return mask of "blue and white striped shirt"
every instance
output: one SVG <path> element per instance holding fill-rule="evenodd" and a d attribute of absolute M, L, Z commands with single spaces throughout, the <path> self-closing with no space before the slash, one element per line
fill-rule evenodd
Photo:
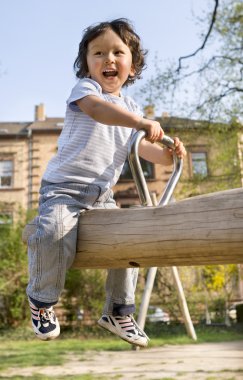
<path fill-rule="evenodd" d="M 93 80 L 86 78 L 78 81 L 72 91 L 70 96 L 67 101 L 67 106 L 64 127 L 58 140 L 58 152 L 50 161 L 44 174 L 43 179 L 52 183 L 73 182 L 98 185 L 105 189 L 112 187 L 117 181 L 120 175 L 125 161 L 127 157 L 128 144 L 131 136 L 134 131 L 130 128 L 115 126 L 108 126 L 97 122 L 81 111 L 74 101 L 90 95 L 94 95 L 99 97 L 108 102 L 115 103 L 128 110 L 142 116 L 142 112 L 134 101 L 129 96 L 116 96 L 108 94 L 102 92 L 101 86 Z"/>

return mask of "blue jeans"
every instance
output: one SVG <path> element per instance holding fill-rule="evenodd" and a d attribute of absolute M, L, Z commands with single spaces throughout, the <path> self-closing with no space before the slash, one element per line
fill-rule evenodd
<path fill-rule="evenodd" d="M 36 218 L 37 229 L 35 233 L 29 237 L 28 244 L 29 274 L 29 283 L 27 287 L 27 294 L 37 306 L 41 307 L 53 305 L 57 303 L 61 292 L 64 288 L 66 273 L 71 266 L 75 258 L 77 237 L 78 219 L 81 212 L 85 210 L 100 208 L 117 208 L 113 196 L 112 190 L 103 191 L 99 186 L 74 183 L 64 183 L 54 184 L 43 181 L 40 191 L 39 210 L 39 214 Z M 124 315 L 133 313 L 135 310 L 135 292 L 138 273 L 138 269 L 134 268 L 129 268 L 125 269 L 110 269 L 108 272 L 105 289 L 106 289 L 106 301 L 104 307 L 104 313 L 114 315 Z"/>

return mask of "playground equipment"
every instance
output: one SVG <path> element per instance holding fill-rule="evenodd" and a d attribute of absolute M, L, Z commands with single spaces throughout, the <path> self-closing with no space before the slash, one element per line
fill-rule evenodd
<path fill-rule="evenodd" d="M 166 205 L 167 206 L 133 208 L 127 209 L 98 209 L 80 213 L 77 247 L 77 254 L 73 266 L 77 268 L 115 268 L 138 267 L 190 266 L 212 264 L 243 263 L 243 188 L 228 190 L 190 198 Z M 23 232 L 23 240 L 26 241 L 36 228 L 35 221 L 31 221 L 25 228 Z"/>

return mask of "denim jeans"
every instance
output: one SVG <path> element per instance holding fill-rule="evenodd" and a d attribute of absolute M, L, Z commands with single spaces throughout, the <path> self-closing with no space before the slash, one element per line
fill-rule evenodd
<path fill-rule="evenodd" d="M 75 257 L 76 251 L 78 220 L 80 213 L 85 210 L 100 208 L 117 208 L 113 196 L 112 190 L 103 191 L 99 186 L 73 183 L 64 183 L 54 184 L 43 181 L 40 191 L 39 210 L 39 214 L 36 218 L 37 229 L 35 233 L 29 237 L 28 244 L 29 274 L 29 283 L 27 287 L 27 294 L 38 307 L 53 305 L 57 303 L 61 292 L 64 288 L 66 273 L 71 266 Z M 104 307 L 104 313 L 116 315 L 125 315 L 135 312 L 135 292 L 138 273 L 138 269 L 134 268 L 128 268 L 126 269 L 112 269 L 108 270 L 105 288 L 106 292 L 106 301 Z"/>

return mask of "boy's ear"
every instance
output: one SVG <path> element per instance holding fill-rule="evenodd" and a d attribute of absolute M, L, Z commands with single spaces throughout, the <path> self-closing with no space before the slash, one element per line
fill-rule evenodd
<path fill-rule="evenodd" d="M 130 77 L 134 77 L 136 72 L 135 71 L 134 65 L 132 65 L 130 71 L 129 75 Z"/>

